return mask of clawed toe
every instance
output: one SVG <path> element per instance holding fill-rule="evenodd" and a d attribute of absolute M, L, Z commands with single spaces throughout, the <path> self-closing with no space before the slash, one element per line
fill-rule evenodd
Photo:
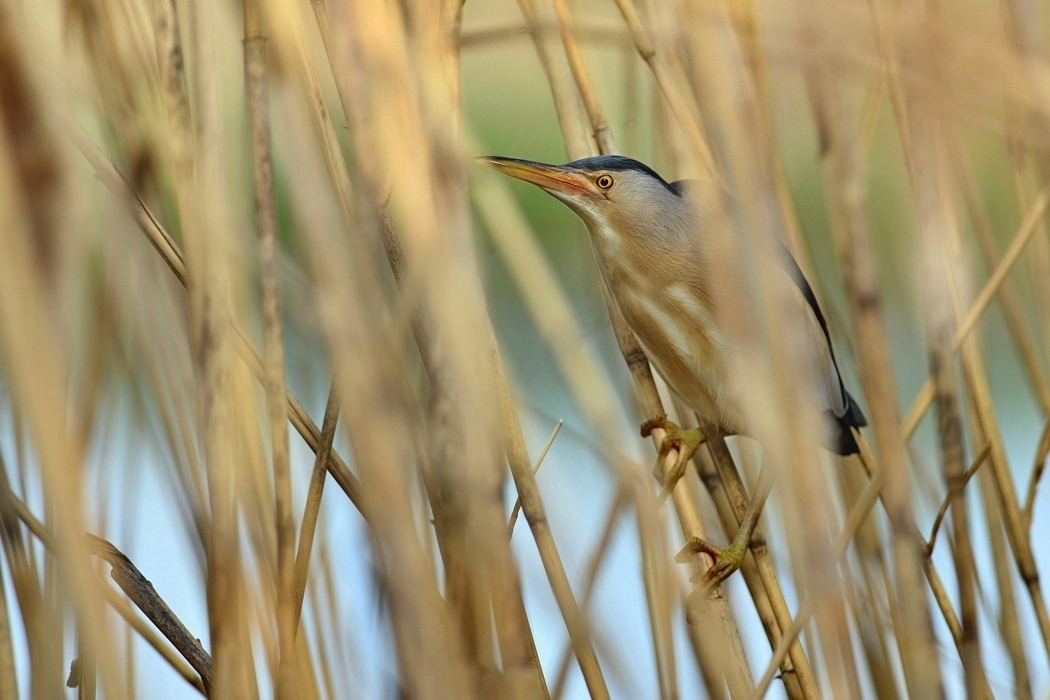
<path fill-rule="evenodd" d="M 743 563 L 747 548 L 747 543 L 742 541 L 736 541 L 727 548 L 720 548 L 700 538 L 691 538 L 675 557 L 676 563 L 688 563 L 692 561 L 701 553 L 707 554 L 714 560 L 712 566 L 702 573 L 696 575 L 693 580 L 702 589 L 710 589 L 722 583 L 740 568 Z"/>
<path fill-rule="evenodd" d="M 703 432 L 698 428 L 684 429 L 667 419 L 666 415 L 660 415 L 641 423 L 640 432 L 643 437 L 650 437 L 653 430 L 660 429 L 666 432 L 659 449 L 659 456 L 654 473 L 664 486 L 661 496 L 661 500 L 667 497 L 678 481 L 684 474 L 689 461 L 706 438 Z M 665 475 L 663 469 L 663 461 L 673 450 L 679 454 L 675 464 Z"/>
<path fill-rule="evenodd" d="M 723 550 L 703 539 L 695 537 L 691 537 L 688 541 L 675 556 L 674 558 L 677 563 L 689 563 L 700 553 L 705 553 L 716 559 L 721 556 Z"/>
<path fill-rule="evenodd" d="M 650 437 L 653 430 L 660 429 L 668 431 L 668 427 L 674 425 L 668 420 L 666 415 L 661 414 L 657 416 L 646 420 L 641 424 L 640 429 L 641 436 L 644 438 Z"/>

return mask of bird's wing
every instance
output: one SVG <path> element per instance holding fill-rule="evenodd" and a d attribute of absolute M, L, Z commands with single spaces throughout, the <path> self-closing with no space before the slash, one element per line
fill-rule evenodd
<path fill-rule="evenodd" d="M 808 325 L 807 331 L 815 354 L 816 367 L 820 380 L 820 391 L 822 408 L 830 411 L 838 418 L 850 418 L 850 424 L 857 419 L 847 415 L 855 412 L 860 421 L 864 419 L 846 390 L 836 361 L 826 320 L 813 291 L 792 254 L 782 243 L 778 243 L 780 261 L 785 274 L 792 281 L 794 293 L 798 298 Z"/>
<path fill-rule="evenodd" d="M 791 280 L 790 290 L 797 300 L 805 323 L 807 335 L 813 350 L 817 374 L 820 381 L 819 393 L 822 410 L 829 411 L 844 425 L 860 427 L 868 424 L 861 410 L 844 386 L 834 353 L 826 320 L 811 287 L 793 256 L 785 245 L 778 241 L 777 257 L 786 277 Z M 696 197 L 696 180 L 680 180 L 670 183 L 671 188 L 682 197 Z"/>

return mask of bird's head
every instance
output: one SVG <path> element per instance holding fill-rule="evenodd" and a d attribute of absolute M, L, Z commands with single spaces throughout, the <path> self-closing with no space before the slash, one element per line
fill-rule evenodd
<path fill-rule="evenodd" d="M 486 156 L 477 160 L 508 175 L 537 185 L 564 203 L 586 222 L 589 228 L 620 237 L 635 233 L 653 235 L 661 222 L 678 219 L 686 208 L 679 190 L 664 180 L 652 169 L 640 162 L 623 156 L 601 156 L 582 159 L 563 165 L 552 165 L 506 157 Z"/>

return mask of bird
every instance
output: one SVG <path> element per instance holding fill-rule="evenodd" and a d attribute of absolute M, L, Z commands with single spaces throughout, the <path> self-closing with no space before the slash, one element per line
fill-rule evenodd
<path fill-rule="evenodd" d="M 715 300 L 721 264 L 708 242 L 699 214 L 696 186 L 689 180 L 669 182 L 644 163 L 621 155 L 600 155 L 557 165 L 500 156 L 483 156 L 477 160 L 509 176 L 538 186 L 573 210 L 588 230 L 599 269 L 615 304 L 654 367 L 681 401 L 695 412 L 701 427 L 685 431 L 662 415 L 648 417 L 641 427 L 643 438 L 659 427 L 667 433 L 660 449 L 661 458 L 675 449 L 680 457 L 664 479 L 666 494 L 682 475 L 695 450 L 711 435 L 748 434 L 746 412 L 730 383 L 730 367 L 736 347 L 726 328 L 727 316 L 741 309 L 724 303 L 724 294 Z M 826 320 L 808 280 L 786 246 L 778 242 L 773 256 L 779 265 L 778 289 L 794 302 L 788 323 L 797 324 L 805 331 L 817 385 L 808 395 L 824 416 L 823 446 L 843 456 L 860 452 L 854 431 L 868 425 L 862 410 L 845 386 L 835 355 Z M 691 543 L 692 550 L 708 552 L 715 560 L 705 580 L 707 585 L 719 584 L 741 564 L 773 480 L 764 466 L 751 503 L 731 546 L 723 550 L 701 540 Z"/>

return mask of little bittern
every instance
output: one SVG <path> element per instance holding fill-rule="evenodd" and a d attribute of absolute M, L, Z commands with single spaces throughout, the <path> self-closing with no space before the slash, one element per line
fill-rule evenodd
<path fill-rule="evenodd" d="M 745 413 L 736 393 L 728 385 L 731 359 L 736 349 L 725 330 L 726 314 L 739 313 L 740 308 L 720 308 L 713 301 L 721 264 L 705 241 L 696 202 L 687 181 L 667 183 L 654 170 L 636 160 L 619 156 L 598 156 L 558 166 L 502 157 L 482 157 L 480 161 L 513 177 L 535 184 L 567 205 L 584 222 L 590 234 L 599 267 L 613 299 L 659 374 L 699 419 L 701 430 L 683 430 L 662 416 L 652 417 L 642 425 L 643 437 L 658 426 L 668 432 L 660 454 L 677 449 L 681 458 L 668 476 L 665 488 L 671 489 L 706 433 L 747 434 Z M 837 366 L 826 321 L 811 288 L 790 252 L 781 243 L 776 255 L 783 273 L 778 281 L 796 313 L 785 321 L 805 331 L 817 383 L 810 397 L 826 418 L 822 444 L 840 455 L 859 452 L 852 430 L 867 425 L 863 413 L 845 388 Z M 707 579 L 716 583 L 739 567 L 772 482 L 768 474 L 761 481 L 732 547 L 721 551 L 702 542 L 694 545 L 715 555 L 716 562 Z"/>

